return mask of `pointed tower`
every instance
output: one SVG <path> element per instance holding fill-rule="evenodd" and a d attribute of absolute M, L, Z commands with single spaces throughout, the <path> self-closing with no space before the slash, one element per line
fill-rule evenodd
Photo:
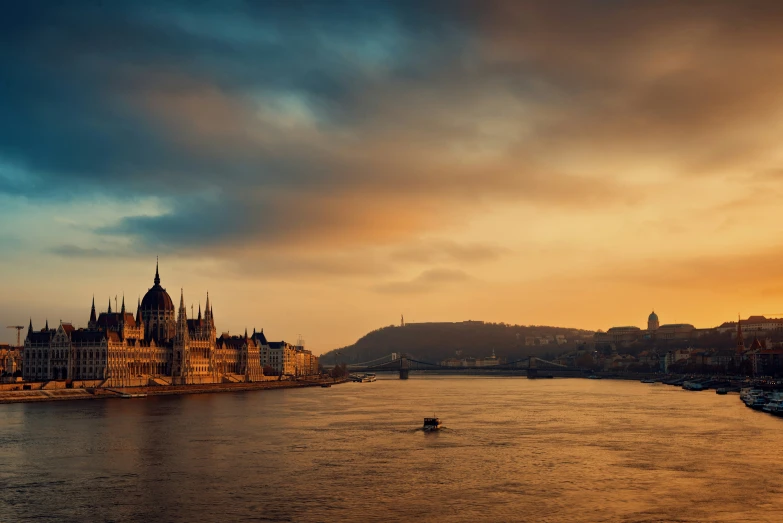
<path fill-rule="evenodd" d="M 736 346 L 736 350 L 737 354 L 741 354 L 745 352 L 744 340 L 741 327 L 741 321 L 740 316 L 738 313 L 737 331 Z"/>
<path fill-rule="evenodd" d="M 30 319 L 28 329 L 27 337 L 30 338 L 32 337 L 33 332 L 33 328 L 31 318 Z"/>
<path fill-rule="evenodd" d="M 207 339 L 214 344 L 215 340 L 217 339 L 217 335 L 212 306 L 210 303 L 209 296 L 207 291 L 204 316 L 203 332 Z"/>
<path fill-rule="evenodd" d="M 201 306 L 199 302 L 198 316 L 197 319 L 199 323 L 201 322 L 202 318 Z"/>
<path fill-rule="evenodd" d="M 45 326 L 44 331 L 47 332 L 49 331 L 48 319 L 47 317 L 45 324 Z"/>
<path fill-rule="evenodd" d="M 157 257 L 156 258 L 156 271 L 154 280 L 154 284 L 156 285 L 160 285 L 159 266 L 159 261 Z"/>
<path fill-rule="evenodd" d="M 185 291 L 181 290 L 181 297 L 177 320 L 175 335 L 176 339 L 180 342 L 185 342 L 188 338 L 188 328 L 187 321 L 186 308 L 184 302 L 184 292 Z"/>
<path fill-rule="evenodd" d="M 118 333 L 121 339 L 125 339 L 127 335 L 126 328 L 126 324 L 125 320 L 126 320 L 125 314 L 126 310 L 125 305 L 124 292 L 122 298 L 121 311 L 118 320 L 117 324 L 118 328 Z"/>
<path fill-rule="evenodd" d="M 110 314 L 112 313 L 111 304 L 111 298 L 109 298 L 108 305 L 108 311 L 107 309 L 108 314 Z"/>
<path fill-rule="evenodd" d="M 189 337 L 186 310 L 184 302 L 184 293 L 181 289 L 181 296 L 173 343 L 174 357 L 172 372 L 173 376 L 178 378 L 176 381 L 181 384 L 188 383 L 189 370 Z"/>
<path fill-rule="evenodd" d="M 141 314 L 141 301 L 139 297 L 137 300 L 137 308 L 135 320 L 136 334 L 136 338 L 139 340 L 143 340 L 145 336 L 144 335 L 145 331 Z"/>
<path fill-rule="evenodd" d="M 97 321 L 95 305 L 94 299 L 93 295 L 90 317 L 88 324 L 88 328 L 93 328 Z"/>

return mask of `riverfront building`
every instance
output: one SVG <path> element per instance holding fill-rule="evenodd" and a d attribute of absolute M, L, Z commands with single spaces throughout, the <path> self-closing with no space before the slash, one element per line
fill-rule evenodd
<path fill-rule="evenodd" d="M 20 373 L 22 366 L 22 351 L 16 347 L 12 347 L 7 344 L 0 344 L 0 378 L 12 378 Z"/>
<path fill-rule="evenodd" d="M 258 342 L 261 348 L 260 353 L 261 368 L 270 369 L 275 375 L 294 376 L 310 376 L 319 374 L 318 357 L 301 345 L 292 345 L 284 341 L 276 342 L 268 342 L 262 330 L 259 334 L 254 332 L 252 338 Z"/>
<path fill-rule="evenodd" d="M 214 316 L 208 294 L 203 318 L 200 306 L 197 319 L 188 319 L 184 301 L 184 292 L 181 292 L 179 309 L 175 310 L 171 297 L 161 284 L 157 265 L 154 284 L 138 303 L 135 316 L 126 310 L 124 296 L 120 312 L 112 312 L 110 301 L 107 311 L 96 316 L 94 299 L 86 329 L 77 329 L 71 324 L 62 322 L 53 330 L 47 325 L 39 331 L 34 330 L 30 321 L 23 351 L 23 378 L 27 381 L 40 381 L 64 379 L 93 380 L 105 386 L 129 386 L 133 385 L 213 383 L 263 380 L 261 345 L 253 337 L 221 335 L 218 339 Z"/>

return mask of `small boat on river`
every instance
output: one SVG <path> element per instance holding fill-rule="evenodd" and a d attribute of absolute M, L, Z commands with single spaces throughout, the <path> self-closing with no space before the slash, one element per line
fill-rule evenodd
<path fill-rule="evenodd" d="M 423 430 L 427 432 L 439 430 L 442 426 L 442 422 L 436 417 L 429 418 L 424 418 Z"/>

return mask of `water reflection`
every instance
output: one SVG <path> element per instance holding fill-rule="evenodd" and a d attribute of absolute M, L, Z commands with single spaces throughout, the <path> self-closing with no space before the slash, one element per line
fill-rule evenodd
<path fill-rule="evenodd" d="M 433 521 L 657 521 L 783 521 L 783 460 L 777 451 L 783 441 L 783 421 L 745 408 L 735 396 L 693 393 L 661 385 L 589 380 L 528 380 L 517 378 L 422 378 L 414 375 L 409 381 L 390 380 L 336 387 L 124 400 L 0 406 L 5 423 L 0 427 L 0 507 L 15 520 L 100 521 L 210 521 L 223 520 L 320 521 L 324 520 L 375 521 L 422 519 Z M 445 430 L 429 434 L 420 430 L 423 417 L 435 414 L 444 420 Z"/>

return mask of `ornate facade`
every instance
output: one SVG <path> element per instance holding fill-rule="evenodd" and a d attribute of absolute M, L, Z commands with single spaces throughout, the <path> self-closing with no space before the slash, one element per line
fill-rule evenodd
<path fill-rule="evenodd" d="M 188 320 L 182 291 L 176 319 L 172 300 L 161 284 L 157 264 L 154 285 L 138 303 L 135 317 L 126 310 L 124 296 L 120 312 L 112 312 L 110 301 L 107 311 L 96 316 L 94 298 L 87 329 L 77 329 L 68 323 L 62 323 L 54 330 L 47 325 L 41 331 L 34 331 L 30 321 L 23 351 L 23 378 L 28 381 L 38 381 L 63 379 L 98 380 L 105 386 L 123 386 L 155 384 L 178 384 L 256 381 L 263 379 L 260 344 L 253 338 L 225 334 L 218 338 L 212 309 L 208 295 L 203 319 L 200 306 L 198 318 Z"/>

